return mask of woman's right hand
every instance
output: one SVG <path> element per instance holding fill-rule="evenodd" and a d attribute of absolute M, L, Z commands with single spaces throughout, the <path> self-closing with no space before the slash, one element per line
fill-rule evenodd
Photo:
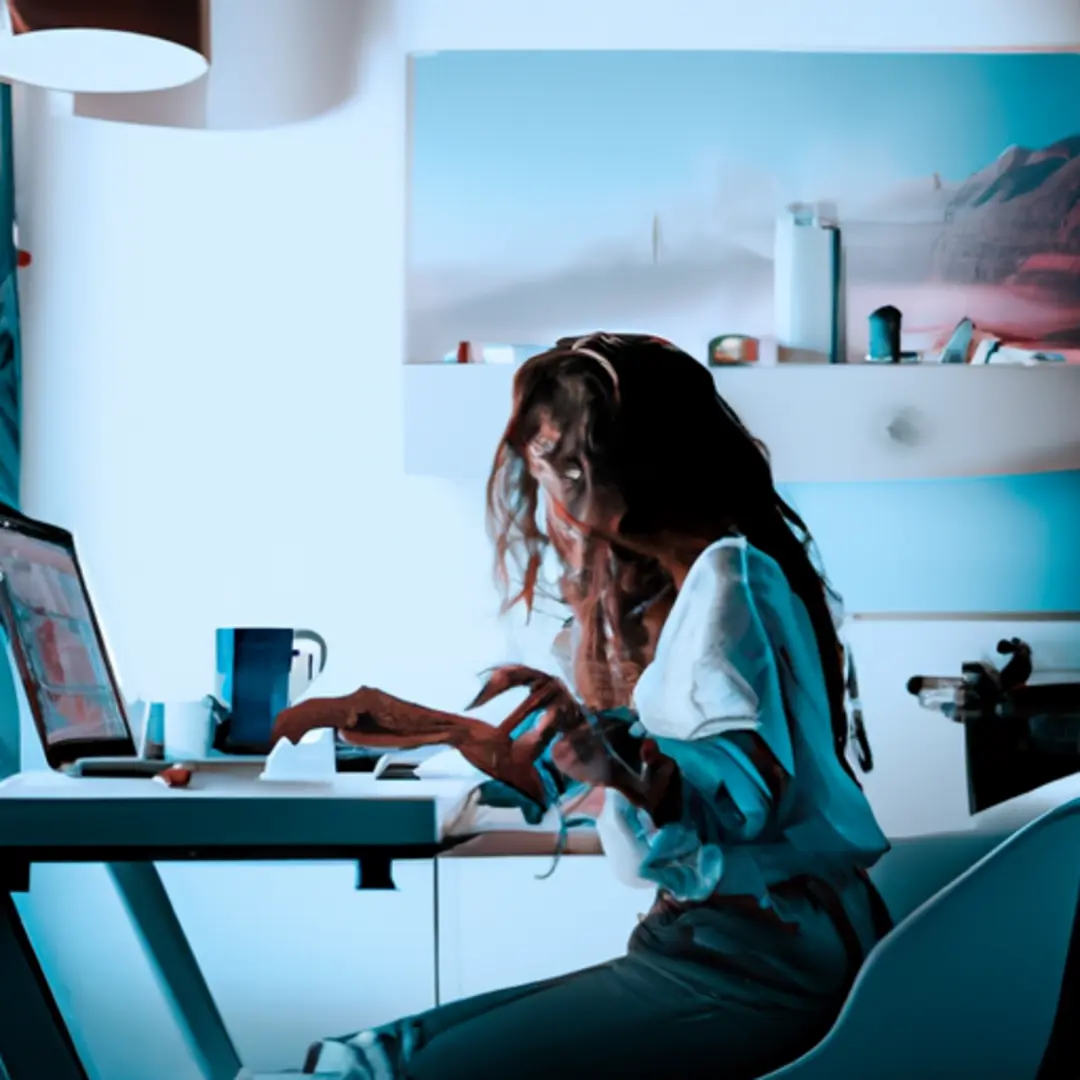
<path fill-rule="evenodd" d="M 284 710 L 276 719 L 273 732 L 274 743 L 283 738 L 296 743 L 309 731 L 330 727 L 338 731 L 344 741 L 360 746 L 389 750 L 434 746 L 454 747 L 473 765 L 490 776 L 514 787 L 538 803 L 544 801 L 544 789 L 528 746 L 515 744 L 506 732 L 477 719 L 444 712 L 406 701 L 374 688 L 362 687 L 351 694 L 335 698 L 310 699 Z"/>
<path fill-rule="evenodd" d="M 380 718 L 389 712 L 387 705 L 393 698 L 381 691 L 367 687 L 362 687 L 350 694 L 331 698 L 311 698 L 283 710 L 275 719 L 271 742 L 276 743 L 282 739 L 295 743 L 312 730 L 330 728 L 340 731 L 344 738 L 368 718 L 381 728 Z M 378 730 L 368 732 L 368 724 L 364 723 L 366 743 L 379 736 Z"/>
<path fill-rule="evenodd" d="M 335 728 L 347 743 L 390 750 L 440 745 L 456 748 L 472 765 L 493 778 L 508 784 L 543 806 L 547 796 L 534 762 L 537 757 L 556 735 L 566 708 L 578 708 L 557 680 L 549 680 L 529 697 L 537 705 L 517 708 L 498 728 L 478 719 L 439 711 L 406 701 L 371 687 L 362 687 L 350 694 L 334 698 L 312 698 L 284 710 L 274 722 L 273 742 L 285 739 L 295 743 L 311 730 Z M 516 667 L 497 670 L 473 704 L 477 705 L 511 687 L 527 671 L 526 683 L 536 673 Z M 512 732 L 533 707 L 546 708 L 549 722 L 556 721 L 552 728 L 531 731 L 520 739 L 511 739 Z"/>
<path fill-rule="evenodd" d="M 375 748 L 405 749 L 428 745 L 459 746 L 463 741 L 476 740 L 478 729 L 487 727 L 479 721 L 447 713 L 400 699 L 384 691 L 362 686 L 350 694 L 332 698 L 312 698 L 287 708 L 276 718 L 272 735 L 274 743 L 285 737 L 295 743 L 309 731 L 321 728 L 334 728 L 346 742 Z"/>

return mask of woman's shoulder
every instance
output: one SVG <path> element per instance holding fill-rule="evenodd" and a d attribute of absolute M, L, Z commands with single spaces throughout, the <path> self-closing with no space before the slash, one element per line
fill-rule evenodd
<path fill-rule="evenodd" d="M 728 595 L 740 590 L 753 600 L 787 609 L 791 604 L 798 608 L 804 604 L 796 593 L 783 569 L 775 559 L 739 534 L 716 540 L 698 556 L 687 576 L 687 583 L 695 576 L 694 593 L 717 593 Z M 837 633 L 841 632 L 846 616 L 843 597 L 822 577 L 827 606 Z M 810 557 L 819 574 L 820 570 Z"/>
<path fill-rule="evenodd" d="M 780 582 L 787 584 L 786 578 L 778 563 L 769 555 L 749 542 L 744 535 L 732 535 L 716 540 L 701 552 L 692 565 L 686 579 L 688 584 L 692 578 L 742 582 L 750 588 L 760 584 Z"/>

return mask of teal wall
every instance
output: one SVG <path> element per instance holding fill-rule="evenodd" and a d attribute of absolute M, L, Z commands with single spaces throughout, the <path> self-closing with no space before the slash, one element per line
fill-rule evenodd
<path fill-rule="evenodd" d="M 3 83 L 0 87 L 0 502 L 17 507 L 19 503 L 20 436 L 21 414 L 21 354 L 17 284 L 16 253 L 14 242 L 14 185 L 12 143 L 11 87 Z"/>
<path fill-rule="evenodd" d="M 14 187 L 12 141 L 11 87 L 0 83 L 0 502 L 17 508 L 19 503 L 21 364 L 14 236 Z M 11 667 L 5 656 L 0 662 L 0 779 L 17 770 L 19 759 L 19 719 Z"/>
<path fill-rule="evenodd" d="M 1080 611 L 1080 470 L 999 478 L 872 483 L 790 485 L 784 491 L 803 516 L 823 551 L 829 576 L 852 612 Z"/>

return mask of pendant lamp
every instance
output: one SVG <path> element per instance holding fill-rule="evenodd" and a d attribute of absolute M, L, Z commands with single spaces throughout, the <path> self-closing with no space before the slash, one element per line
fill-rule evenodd
<path fill-rule="evenodd" d="M 100 94 L 129 94 L 171 89 L 189 84 L 207 73 L 208 61 L 201 50 L 204 22 L 202 0 L 102 0 L 98 5 L 61 0 L 0 0 L 0 80 L 61 92 Z"/>

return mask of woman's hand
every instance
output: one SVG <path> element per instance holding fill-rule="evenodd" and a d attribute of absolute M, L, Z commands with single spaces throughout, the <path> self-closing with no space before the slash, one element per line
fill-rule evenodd
<path fill-rule="evenodd" d="M 678 818 L 681 811 L 681 788 L 678 771 L 673 760 L 662 753 L 654 740 L 647 738 L 641 741 L 635 761 L 626 762 L 613 750 L 608 732 L 622 734 L 626 722 L 612 719 L 597 718 L 590 722 L 583 716 L 583 723 L 570 729 L 552 746 L 551 760 L 562 773 L 592 786 L 610 788 L 618 791 L 634 805 L 648 812 L 658 828 Z"/>
<path fill-rule="evenodd" d="M 456 748 L 467 761 L 491 777 L 511 786 L 542 806 L 546 794 L 540 777 L 532 762 L 541 748 L 511 740 L 505 728 L 496 728 L 478 719 L 448 713 L 403 700 L 380 690 L 363 687 L 351 694 L 336 698 L 309 699 L 285 710 L 275 719 L 273 742 L 284 738 L 296 743 L 309 731 L 329 727 L 337 730 L 345 741 L 363 746 L 390 750 L 442 745 Z"/>
<path fill-rule="evenodd" d="M 274 744 L 283 738 L 295 744 L 310 731 L 325 728 L 331 728 L 342 732 L 345 738 L 349 730 L 357 727 L 361 717 L 377 717 L 383 709 L 385 695 L 380 691 L 362 686 L 351 694 L 330 698 L 312 698 L 289 707 L 279 713 L 274 722 L 272 737 Z"/>
<path fill-rule="evenodd" d="M 547 673 L 524 665 L 510 664 L 490 670 L 486 683 L 466 709 L 472 710 L 511 690 L 524 687 L 529 690 L 527 697 L 504 720 L 498 727 L 508 737 L 530 716 L 538 712 L 541 716 L 532 727 L 514 741 L 520 745 L 529 745 L 537 756 L 554 742 L 553 756 L 563 741 L 572 741 L 577 749 L 572 753 L 564 748 L 555 764 L 568 775 L 588 783 L 599 783 L 603 781 L 585 778 L 584 772 L 593 773 L 603 769 L 603 742 L 591 731 L 588 716 L 563 681 Z"/>
<path fill-rule="evenodd" d="M 275 720 L 272 737 L 274 743 L 283 738 L 296 743 L 309 731 L 321 728 L 335 728 L 345 741 L 375 748 L 385 747 L 395 749 L 441 744 L 456 746 L 471 735 L 480 733 L 477 721 L 432 709 L 397 698 L 383 691 L 367 687 L 362 687 L 352 693 L 341 697 L 308 699 L 282 711 Z"/>
<path fill-rule="evenodd" d="M 612 786 L 616 779 L 617 766 L 605 745 L 586 722 L 576 726 L 565 732 L 554 743 L 551 749 L 551 761 L 560 772 L 570 778 L 591 786 L 602 787 Z"/>
<path fill-rule="evenodd" d="M 640 746 L 640 770 L 636 761 L 626 761 L 614 751 L 611 737 L 626 733 L 626 721 L 611 717 L 591 717 L 574 697 L 564 682 L 548 674 L 522 665 L 508 665 L 491 671 L 488 681 L 468 708 L 474 708 L 513 688 L 527 687 L 531 692 L 500 726 L 503 732 L 509 734 L 531 714 L 540 711 L 542 715 L 532 729 L 517 740 L 519 744 L 528 743 L 536 755 L 550 744 L 552 762 L 564 775 L 590 786 L 612 788 L 620 791 L 635 804 L 651 812 L 667 800 L 671 792 L 671 779 L 678 774 L 671 759 L 660 753 L 654 741 L 645 739 Z"/>

